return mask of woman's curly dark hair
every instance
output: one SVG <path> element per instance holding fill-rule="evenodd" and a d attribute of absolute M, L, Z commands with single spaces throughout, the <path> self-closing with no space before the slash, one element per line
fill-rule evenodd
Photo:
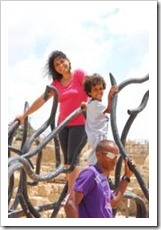
<path fill-rule="evenodd" d="M 71 64 L 67 56 L 62 51 L 56 50 L 52 52 L 49 56 L 46 66 L 48 76 L 52 78 L 54 80 L 61 80 L 62 76 L 63 78 L 62 74 L 58 73 L 55 69 L 54 65 L 53 64 L 54 60 L 58 57 L 63 58 L 68 60 L 70 65 L 70 70 L 71 68 Z"/>
<path fill-rule="evenodd" d="M 106 89 L 106 83 L 103 77 L 96 73 L 92 74 L 94 75 L 89 75 L 85 77 L 85 79 L 83 83 L 83 86 L 84 90 L 89 97 L 92 97 L 88 94 L 91 92 L 92 87 L 98 85 L 96 84 L 101 84 L 102 82 L 103 88 L 104 89 Z"/>

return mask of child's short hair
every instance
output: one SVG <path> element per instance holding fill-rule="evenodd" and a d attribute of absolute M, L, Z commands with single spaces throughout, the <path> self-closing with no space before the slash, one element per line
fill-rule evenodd
<path fill-rule="evenodd" d="M 87 75 L 85 78 L 85 79 L 83 83 L 83 88 L 87 95 L 90 96 L 89 94 L 91 91 L 92 87 L 98 85 L 96 84 L 101 84 L 102 82 L 103 88 L 104 90 L 106 87 L 106 83 L 103 77 L 97 73 L 92 74 L 94 75 Z"/>

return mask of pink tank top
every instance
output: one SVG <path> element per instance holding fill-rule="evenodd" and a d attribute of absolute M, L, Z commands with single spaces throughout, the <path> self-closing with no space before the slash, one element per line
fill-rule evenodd
<path fill-rule="evenodd" d="M 87 96 L 83 89 L 83 81 L 86 74 L 85 72 L 79 69 L 76 69 L 72 74 L 72 79 L 70 83 L 66 86 L 63 86 L 60 81 L 54 80 L 51 85 L 55 86 L 57 88 L 59 95 L 59 107 L 58 124 L 59 124 L 69 115 L 76 109 L 79 108 L 82 101 L 87 101 Z M 85 124 L 85 119 L 83 114 L 80 114 L 74 118 L 67 124 L 68 126 L 83 125 Z"/>

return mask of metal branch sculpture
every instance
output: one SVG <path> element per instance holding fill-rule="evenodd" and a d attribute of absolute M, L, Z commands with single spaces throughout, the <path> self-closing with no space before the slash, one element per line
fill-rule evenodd
<path fill-rule="evenodd" d="M 50 218 L 56 217 L 60 209 L 62 201 L 66 195 L 67 191 L 67 183 L 65 183 L 61 193 L 57 201 L 43 205 L 34 207 L 30 200 L 28 193 L 28 189 L 27 185 L 34 186 L 41 181 L 49 181 L 62 173 L 70 173 L 75 167 L 75 161 L 80 152 L 80 148 L 74 153 L 74 157 L 69 169 L 66 169 L 61 161 L 60 154 L 60 148 L 57 136 L 58 134 L 68 122 L 80 113 L 84 111 L 80 108 L 77 109 L 71 114 L 58 126 L 55 125 L 55 118 L 58 102 L 58 94 L 57 89 L 51 86 L 47 86 L 44 95 L 44 99 L 47 100 L 49 92 L 52 91 L 54 95 L 51 113 L 47 121 L 37 130 L 32 135 L 28 135 L 27 131 L 28 123 L 28 118 L 25 119 L 22 142 L 20 148 L 18 149 L 12 146 L 13 137 L 20 124 L 18 120 L 14 121 L 9 127 L 8 134 L 8 175 L 9 179 L 8 196 L 9 207 L 8 216 L 10 218 L 16 218 L 24 216 L 28 218 L 42 218 L 40 212 L 51 210 L 53 210 L 50 216 Z M 129 118 L 126 123 L 120 137 L 117 126 L 116 117 L 117 98 L 119 93 L 122 89 L 130 84 L 136 84 L 145 82 L 149 79 L 149 75 L 144 77 L 139 79 L 138 78 L 126 80 L 118 85 L 119 91 L 113 98 L 112 102 L 111 119 L 111 125 L 114 139 L 120 150 L 121 156 L 117 163 L 115 174 L 115 184 L 112 186 L 116 187 L 120 180 L 120 175 L 122 164 L 122 160 L 129 156 L 128 155 L 125 149 L 126 139 L 127 135 L 134 120 L 137 116 L 146 106 L 148 101 L 149 94 L 148 90 L 145 94 L 139 106 L 132 110 L 128 109 Z M 44 174 L 40 173 L 42 155 L 42 151 L 44 148 L 52 139 L 54 140 L 56 161 L 56 165 L 53 170 Z M 136 218 L 143 218 L 147 217 L 147 211 L 143 199 L 131 192 L 127 191 L 125 194 L 125 198 L 134 200 L 136 204 Z M 138 181 L 138 183 L 148 201 L 149 195 L 148 190 L 140 173 L 136 167 L 132 168 L 129 160 L 129 166 L 133 170 L 134 174 Z M 19 171 L 20 172 L 18 189 L 14 199 L 11 205 L 11 199 L 13 195 L 14 185 L 14 174 Z M 37 139 L 50 125 L 52 131 L 41 141 Z M 34 155 L 36 158 L 36 169 L 34 169 L 31 159 Z M 111 85 L 117 84 L 115 79 L 110 72 Z M 21 206 L 22 210 L 17 210 L 18 203 Z M 33 142 L 36 142 L 36 146 L 31 149 Z M 15 153 L 16 156 L 11 157 L 11 152 Z M 28 176 L 32 181 L 26 181 Z M 25 110 L 28 106 L 27 102 L 25 104 Z M 83 141 L 87 141 L 85 136 Z"/>

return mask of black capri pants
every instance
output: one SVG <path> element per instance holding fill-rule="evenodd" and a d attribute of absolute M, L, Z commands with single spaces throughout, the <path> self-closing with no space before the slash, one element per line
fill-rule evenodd
<path fill-rule="evenodd" d="M 87 141 L 87 136 L 85 130 L 85 126 L 83 125 L 79 125 L 77 126 L 65 126 L 59 133 L 59 138 L 62 150 L 64 157 L 64 164 L 66 164 L 70 165 L 72 162 L 73 161 L 75 166 L 79 164 L 80 151 L 81 152 Z"/>

